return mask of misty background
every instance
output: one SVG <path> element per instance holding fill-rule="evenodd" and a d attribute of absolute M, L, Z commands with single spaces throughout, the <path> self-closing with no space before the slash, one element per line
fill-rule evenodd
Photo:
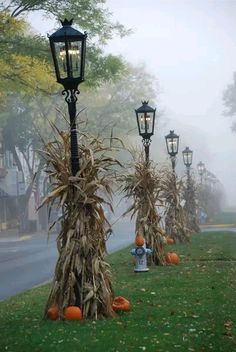
<path fill-rule="evenodd" d="M 161 112 L 161 116 L 156 126 L 156 132 L 152 139 L 151 156 L 155 161 L 167 160 L 164 137 L 171 129 L 180 135 L 180 146 L 178 160 L 178 168 L 183 172 L 182 158 L 181 151 L 188 145 L 193 151 L 193 169 L 200 160 L 205 163 L 206 168 L 215 174 L 224 186 L 226 195 L 226 208 L 236 208 L 236 198 L 235 175 L 236 171 L 235 148 L 235 136 L 230 129 L 231 123 L 230 118 L 223 115 L 224 108 L 222 98 L 223 92 L 233 79 L 233 73 L 236 69 L 236 2 L 228 1 L 196 1 L 124 0 L 107 0 L 106 5 L 113 14 L 113 18 L 132 30 L 131 34 L 121 39 L 117 38 L 112 39 L 105 48 L 105 52 L 123 56 L 129 61 L 135 64 L 144 64 L 147 70 L 157 81 L 158 98 L 155 107 Z M 44 17 L 41 12 L 29 14 L 28 18 L 35 30 L 44 35 L 58 27 L 53 20 Z M 140 97 L 140 105 L 142 100 L 149 97 Z M 141 143 L 138 137 L 136 143 Z"/>

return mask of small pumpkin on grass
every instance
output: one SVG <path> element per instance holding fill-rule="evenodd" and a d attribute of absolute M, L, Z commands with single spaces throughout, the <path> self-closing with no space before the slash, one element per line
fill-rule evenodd
<path fill-rule="evenodd" d="M 137 234 L 135 240 L 135 244 L 138 246 L 142 247 L 143 246 L 145 242 L 144 238 L 141 234 Z"/>
<path fill-rule="evenodd" d="M 170 245 L 175 243 L 174 239 L 170 237 L 167 237 L 166 242 L 167 240 L 167 244 L 171 244 Z"/>
<path fill-rule="evenodd" d="M 118 296 L 114 298 L 112 305 L 113 310 L 117 312 L 118 311 L 122 311 L 126 312 L 130 311 L 131 307 L 130 302 L 125 298 L 121 296 Z"/>
<path fill-rule="evenodd" d="M 168 252 L 165 256 L 165 259 L 168 264 L 173 264 L 178 265 L 180 263 L 180 259 L 178 255 L 176 253 L 172 252 Z"/>
<path fill-rule="evenodd" d="M 57 320 L 59 317 L 59 308 L 57 304 L 53 304 L 49 309 L 48 308 L 47 315 L 50 320 Z"/>
<path fill-rule="evenodd" d="M 64 313 L 64 319 L 67 320 L 82 320 L 82 313 L 80 308 L 76 306 L 69 306 L 65 308 Z"/>

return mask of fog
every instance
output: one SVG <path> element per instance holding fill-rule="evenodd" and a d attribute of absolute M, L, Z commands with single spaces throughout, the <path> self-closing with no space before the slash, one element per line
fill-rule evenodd
<path fill-rule="evenodd" d="M 216 175 L 224 185 L 226 193 L 228 206 L 236 206 L 236 194 L 235 179 L 236 167 L 235 152 L 236 139 L 230 128 L 230 118 L 223 116 L 222 92 L 231 81 L 236 70 L 236 2 L 228 1 L 182 1 L 139 0 L 133 1 L 117 0 L 108 0 L 108 5 L 115 17 L 122 23 L 133 30 L 133 34 L 126 38 L 113 40 L 109 45 L 108 51 L 118 54 L 120 53 L 133 63 L 144 62 L 150 71 L 158 78 L 160 94 L 156 104 L 157 109 L 165 109 L 160 128 L 167 133 L 170 128 L 180 135 L 180 151 L 187 145 L 194 151 L 193 167 L 201 160 L 205 163 L 206 167 Z"/>
<path fill-rule="evenodd" d="M 127 60 L 135 64 L 144 63 L 149 71 L 158 78 L 159 86 L 159 92 L 156 104 L 157 110 L 164 111 L 157 127 L 158 132 L 153 138 L 153 146 L 156 144 L 160 146 L 161 141 L 155 144 L 154 139 L 161 138 L 164 146 L 164 136 L 172 128 L 180 137 L 180 152 L 188 145 L 194 152 L 193 168 L 201 159 L 205 164 L 207 169 L 215 174 L 225 187 L 228 207 L 236 206 L 236 191 L 235 182 L 236 164 L 234 151 L 236 142 L 235 137 L 230 128 L 231 120 L 223 115 L 222 94 L 227 85 L 232 82 L 233 74 L 236 69 L 236 2 L 230 1 L 203 1 L 197 0 L 191 1 L 145 0 L 107 0 L 107 5 L 113 14 L 114 18 L 129 28 L 133 29 L 133 33 L 129 36 L 122 39 L 116 38 L 110 41 L 106 51 L 111 53 L 123 55 Z M 45 32 L 51 28 L 49 22 L 39 20 L 39 28 Z M 158 160 L 159 149 L 152 147 L 151 151 L 153 159 Z M 36 27 L 35 16 L 34 17 L 34 27 Z M 148 97 L 140 97 L 140 99 L 148 99 Z"/>

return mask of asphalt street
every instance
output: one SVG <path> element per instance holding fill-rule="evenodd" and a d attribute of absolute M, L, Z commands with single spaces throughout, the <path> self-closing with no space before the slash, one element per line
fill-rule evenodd
<path fill-rule="evenodd" d="M 56 234 L 51 234 L 49 237 L 44 234 L 34 234 L 36 235 L 29 236 L 5 238 L 0 238 L 0 300 L 3 300 L 15 295 L 42 283 L 49 281 L 53 275 L 56 262 L 58 255 L 56 245 Z M 125 247 L 134 241 L 134 224 L 127 220 L 117 222 L 113 227 L 113 233 L 107 241 L 107 246 L 108 254 Z"/>

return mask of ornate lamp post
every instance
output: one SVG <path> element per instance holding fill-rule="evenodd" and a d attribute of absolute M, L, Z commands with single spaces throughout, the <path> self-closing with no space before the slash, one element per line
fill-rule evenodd
<path fill-rule="evenodd" d="M 206 168 L 205 170 L 205 165 L 201 160 L 197 165 L 198 172 L 200 176 L 200 181 L 202 185 L 203 176 L 205 172 Z"/>
<path fill-rule="evenodd" d="M 154 109 L 148 105 L 148 101 L 142 101 L 142 106 L 135 110 L 136 114 L 137 122 L 139 133 L 139 134 L 142 138 L 143 146 L 144 144 L 146 161 L 147 163 L 149 160 L 149 149 L 151 141 L 151 137 L 154 133 L 155 115 L 156 109 Z"/>
<path fill-rule="evenodd" d="M 188 148 L 190 147 L 186 147 L 183 151 L 182 153 L 183 157 L 183 161 L 186 167 L 187 175 L 187 181 L 186 188 L 184 188 L 184 200 L 185 198 L 184 210 L 186 217 L 187 228 L 195 232 L 199 232 L 200 230 L 198 223 L 197 207 L 196 194 L 196 190 L 193 179 L 191 177 L 190 172 L 190 168 L 192 164 L 193 153 L 194 152 Z"/>
<path fill-rule="evenodd" d="M 182 152 L 184 165 L 186 166 L 187 176 L 187 184 L 185 196 L 185 202 L 186 200 L 185 207 L 187 215 L 187 222 L 190 223 L 190 204 L 192 200 L 193 202 L 193 196 L 191 193 L 191 187 L 190 182 L 191 184 L 190 175 L 190 167 L 192 163 L 192 159 L 193 153 L 189 148 L 190 147 L 186 147 Z M 190 225 L 189 228 L 191 227 Z"/>
<path fill-rule="evenodd" d="M 72 27 L 72 20 L 68 21 L 66 18 L 62 23 L 62 27 L 53 34 L 49 36 L 50 45 L 56 74 L 57 82 L 63 85 L 64 89 L 62 93 L 65 97 L 66 103 L 67 101 L 70 120 L 71 148 L 71 164 L 72 174 L 75 175 L 79 170 L 79 160 L 77 136 L 76 125 L 76 108 L 77 94 L 79 94 L 78 85 L 84 81 L 85 52 L 86 50 L 86 39 L 87 35 L 85 32 L 84 34 Z"/>
<path fill-rule="evenodd" d="M 190 173 L 190 169 L 192 162 L 193 153 L 192 150 L 189 149 L 189 147 L 186 147 L 183 151 L 183 153 L 182 151 L 184 165 L 186 166 L 187 174 L 188 179 L 189 179 Z"/>
<path fill-rule="evenodd" d="M 169 134 L 165 136 L 166 141 L 167 151 L 170 156 L 172 164 L 172 168 L 173 172 L 175 172 L 176 158 L 177 153 L 178 155 L 179 141 L 179 136 L 175 134 L 173 130 L 171 130 Z"/>

